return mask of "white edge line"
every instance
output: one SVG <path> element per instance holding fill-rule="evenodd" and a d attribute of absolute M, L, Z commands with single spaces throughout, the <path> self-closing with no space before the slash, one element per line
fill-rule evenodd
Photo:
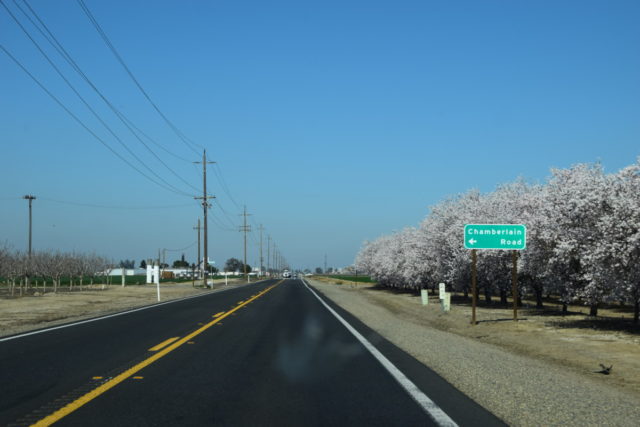
<path fill-rule="evenodd" d="M 3 342 L 51 331 L 84 324 L 106 319 L 136 312 L 186 300 L 200 297 L 230 290 L 238 288 L 217 289 L 215 292 L 206 292 L 201 294 L 189 296 L 164 302 L 149 305 L 125 311 L 88 319 L 53 327 L 11 336 L 3 338 L 0 338 L 0 342 Z M 260 282 L 254 282 L 255 284 Z"/>
<path fill-rule="evenodd" d="M 301 279 L 303 283 L 312 294 L 339 320 L 382 365 L 417 403 L 431 416 L 438 425 L 452 427 L 457 425 L 443 410 L 424 393 L 394 365 L 376 348 L 323 300 L 318 295 L 307 283 L 305 279 Z"/>

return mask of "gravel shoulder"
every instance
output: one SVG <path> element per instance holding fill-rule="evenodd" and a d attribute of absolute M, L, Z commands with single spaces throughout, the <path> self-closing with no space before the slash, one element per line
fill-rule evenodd
<path fill-rule="evenodd" d="M 412 294 L 391 292 L 369 285 L 336 284 L 332 282 L 309 280 L 312 286 L 390 341 L 435 371 L 456 387 L 509 424 L 518 426 L 569 425 L 573 426 L 594 425 L 637 426 L 640 419 L 640 343 L 637 334 L 573 328 L 571 323 L 562 324 L 558 319 L 521 313 L 523 320 L 518 322 L 506 321 L 512 317 L 509 310 L 479 310 L 478 318 L 482 322 L 474 327 L 470 325 L 470 307 L 452 305 L 452 312 L 441 313 L 439 304 L 422 305 L 419 297 Z M 611 375 L 595 374 L 599 363 L 614 364 Z"/>

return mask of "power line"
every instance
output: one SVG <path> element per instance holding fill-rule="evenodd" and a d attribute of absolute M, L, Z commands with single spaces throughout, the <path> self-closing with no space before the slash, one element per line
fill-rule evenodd
<path fill-rule="evenodd" d="M 107 205 L 93 204 L 80 202 L 68 201 L 40 197 L 39 200 L 62 204 L 75 206 L 108 209 L 136 210 L 147 210 L 151 209 L 155 210 L 160 209 L 168 209 L 184 207 L 192 207 L 194 203 L 186 204 L 167 205 L 155 206 L 127 206 Z"/>
<path fill-rule="evenodd" d="M 187 147 L 191 149 L 194 153 L 199 154 L 197 150 L 193 146 L 198 147 L 198 145 L 189 140 L 166 116 L 159 108 L 151 98 L 128 67 L 114 46 L 89 9 L 86 5 L 83 0 L 76 0 L 88 18 L 103 40 L 112 52 L 118 61 L 123 67 L 132 80 L 144 96 L 166 123 L 176 134 Z M 200 148 L 204 148 L 201 145 Z"/>
<path fill-rule="evenodd" d="M 214 170 L 214 172 L 224 192 L 238 210 L 242 210 L 242 209 L 232 196 L 230 191 L 223 176 L 220 166 L 216 163 Z"/>
<path fill-rule="evenodd" d="M 183 251 L 192 247 L 196 245 L 197 243 L 197 241 L 183 248 L 175 249 L 163 249 L 164 251 L 169 252 L 176 252 Z"/>
<path fill-rule="evenodd" d="M 152 138 L 140 129 L 123 114 L 123 118 L 127 121 L 128 124 L 149 141 L 164 151 L 168 154 L 178 159 L 191 164 L 191 160 L 187 159 L 186 158 L 174 153 Z"/>
<path fill-rule="evenodd" d="M 229 231 L 234 232 L 237 230 L 234 228 L 230 228 L 224 225 L 212 210 L 211 215 L 212 222 L 217 226 L 217 228 L 223 231 Z"/>
<path fill-rule="evenodd" d="M 117 157 L 137 172 L 153 183 L 169 191 L 182 195 L 191 196 L 190 194 L 181 191 L 177 189 L 173 189 L 155 180 L 142 171 L 115 150 L 92 130 L 65 105 L 51 92 L 19 61 L 4 46 L 0 44 L 0 49 L 26 74 L 48 95 L 68 114 L 82 127 L 97 140 L 102 144 Z"/>
<path fill-rule="evenodd" d="M 35 11 L 26 0 L 22 0 L 46 32 L 47 34 L 40 28 L 20 5 L 14 0 L 16 6 L 38 31 L 63 58 L 83 79 L 103 101 L 116 116 L 132 134 L 164 167 L 185 184 L 197 191 L 200 190 L 184 179 L 162 160 L 139 136 L 132 127 L 133 123 L 118 109 L 111 103 L 89 78 L 53 34 Z M 154 141 L 148 135 L 144 134 L 148 139 L 157 145 L 160 145 Z M 134 126 L 138 132 L 142 133 L 139 128 Z M 36 41 L 29 37 L 35 45 Z M 44 55 L 43 51 L 39 48 L 40 52 Z M 27 30 L 21 26 L 24 32 Z"/>
<path fill-rule="evenodd" d="M 231 226 L 232 227 L 236 227 L 236 225 L 233 221 L 230 216 L 224 208 L 218 199 L 216 199 L 217 206 L 218 206 L 223 213 L 228 222 Z"/>
<path fill-rule="evenodd" d="M 182 191 L 169 183 L 150 168 L 133 152 L 127 146 L 115 133 L 111 128 L 93 108 L 88 103 L 49 57 L 17 18 L 4 3 L 0 1 L 5 10 L 12 18 L 56 72 L 93 115 L 122 146 L 143 166 L 158 179 L 164 183 L 164 186 L 153 180 L 152 181 L 164 188 L 179 194 L 189 196 L 189 194 Z M 3 47 L 4 52 L 12 58 L 32 79 L 61 105 L 65 110 L 76 118 L 76 116 L 66 107 L 49 91 L 12 55 Z M 133 167 L 137 171 L 142 172 L 136 167 L 129 162 L 125 160 L 127 164 Z M 99 139 L 103 144 L 108 145 L 94 133 L 90 132 Z M 83 127 L 89 131 L 88 127 L 82 123 Z M 116 152 L 109 146 L 110 151 Z M 118 158 L 125 159 L 118 154 Z M 147 174 L 142 174 L 148 178 Z"/>

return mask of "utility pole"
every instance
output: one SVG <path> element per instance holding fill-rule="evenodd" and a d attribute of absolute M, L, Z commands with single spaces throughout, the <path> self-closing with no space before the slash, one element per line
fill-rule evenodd
<path fill-rule="evenodd" d="M 273 253 L 273 259 L 274 269 L 277 273 L 279 269 L 278 262 L 278 252 L 276 246 L 274 242 Z"/>
<path fill-rule="evenodd" d="M 249 276 L 247 272 L 247 232 L 250 231 L 250 225 L 247 225 L 247 216 L 251 215 L 246 213 L 246 206 L 244 206 L 244 213 L 240 215 L 244 217 L 243 220 L 243 224 L 240 228 L 240 231 L 244 233 L 244 267 L 243 265 L 244 275 L 249 283 Z"/>
<path fill-rule="evenodd" d="M 201 162 L 193 162 L 197 164 L 202 163 L 203 167 L 203 197 L 195 197 L 195 199 L 201 199 L 204 213 L 204 258 L 203 267 L 204 271 L 203 278 L 203 284 L 205 288 L 207 287 L 208 263 L 208 229 L 207 212 L 210 205 L 207 200 L 210 198 L 215 198 L 215 196 L 210 196 L 207 194 L 207 190 L 206 186 L 207 182 L 206 177 L 206 165 L 215 163 L 216 162 L 206 161 L 206 150 L 203 150 L 203 156 Z"/>
<path fill-rule="evenodd" d="M 28 255 L 30 259 L 32 252 L 32 201 L 36 199 L 36 197 L 32 195 L 25 195 L 23 198 L 29 201 L 29 222 L 28 243 Z"/>
<path fill-rule="evenodd" d="M 270 235 L 268 235 L 267 254 L 267 272 L 269 272 L 270 268 L 270 253 L 271 239 Z"/>
<path fill-rule="evenodd" d="M 202 272 L 201 263 L 201 259 L 200 254 L 201 256 L 200 247 L 201 249 L 200 233 L 201 227 L 200 222 L 200 218 L 198 218 L 198 223 L 196 227 L 193 227 L 194 230 L 197 230 L 197 264 L 196 264 L 200 272 Z"/>
<path fill-rule="evenodd" d="M 264 228 L 262 224 L 261 223 L 259 227 L 260 233 L 260 275 L 262 275 L 263 267 L 263 232 Z"/>
<path fill-rule="evenodd" d="M 325 253 L 324 260 L 324 269 L 323 273 L 326 274 L 327 274 L 327 256 Z"/>

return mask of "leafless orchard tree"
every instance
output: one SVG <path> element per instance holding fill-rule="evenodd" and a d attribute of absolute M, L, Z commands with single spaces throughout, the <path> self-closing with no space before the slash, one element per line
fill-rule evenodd
<path fill-rule="evenodd" d="M 42 283 L 42 293 L 47 292 L 47 283 L 51 281 L 54 293 L 60 290 L 63 277 L 69 279 L 69 291 L 73 290 L 76 285 L 81 291 L 86 284 L 84 279 L 89 278 L 90 285 L 94 285 L 99 275 L 109 274 L 114 264 L 106 258 L 93 253 L 89 254 L 66 253 L 57 251 L 36 251 L 29 257 L 26 253 L 10 250 L 7 244 L 0 245 L 0 277 L 6 286 L 7 293 L 12 296 L 16 295 L 16 285 L 19 295 L 24 295 L 38 289 L 38 282 Z"/>
<path fill-rule="evenodd" d="M 4 282 L 9 290 L 9 280 L 10 272 L 11 254 L 7 245 L 3 244 L 4 245 L 0 245 L 0 277 Z"/>

